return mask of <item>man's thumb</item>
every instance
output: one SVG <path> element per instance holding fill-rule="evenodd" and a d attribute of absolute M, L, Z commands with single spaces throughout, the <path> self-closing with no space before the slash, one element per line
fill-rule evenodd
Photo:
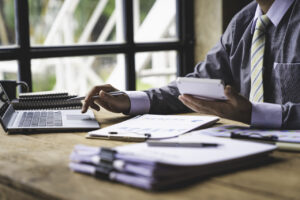
<path fill-rule="evenodd" d="M 237 97 L 238 99 L 239 95 L 230 85 L 227 85 L 224 90 L 225 95 L 227 96 L 230 101 L 238 102 L 237 101 Z"/>

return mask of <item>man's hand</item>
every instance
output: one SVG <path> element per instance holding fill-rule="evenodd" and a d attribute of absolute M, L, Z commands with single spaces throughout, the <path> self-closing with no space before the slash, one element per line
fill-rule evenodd
<path fill-rule="evenodd" d="M 90 107 L 98 111 L 100 111 L 100 106 L 101 106 L 110 111 L 118 113 L 122 112 L 124 113 L 129 112 L 130 108 L 130 100 L 127 94 L 117 95 L 119 96 L 113 96 L 107 93 L 114 91 L 118 91 L 117 89 L 108 84 L 108 85 L 95 86 L 88 94 L 85 99 L 84 102 L 82 109 L 82 113 L 85 113 L 88 109 Z M 95 99 L 91 98 L 96 95 L 100 95 L 100 98 Z"/>
<path fill-rule="evenodd" d="M 236 92 L 231 86 L 226 86 L 225 89 L 225 94 L 228 98 L 228 100 L 226 101 L 209 101 L 200 99 L 193 97 L 190 95 L 180 95 L 179 98 L 185 105 L 196 112 L 216 115 L 221 117 L 230 119 L 238 121 L 245 123 L 250 124 L 251 120 L 252 105 L 250 101 Z"/>

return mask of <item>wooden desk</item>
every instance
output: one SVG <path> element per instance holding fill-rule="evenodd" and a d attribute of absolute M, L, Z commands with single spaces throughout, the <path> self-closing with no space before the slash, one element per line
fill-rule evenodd
<path fill-rule="evenodd" d="M 102 199 L 129 199 L 127 200 L 142 199 L 166 199 L 173 200 L 210 199 L 214 200 L 219 199 L 231 200 L 258 199 L 271 200 L 300 199 L 300 153 L 295 153 L 281 152 L 277 151 L 273 153 L 273 157 L 281 159 L 281 161 L 249 169 L 217 176 L 202 180 L 194 184 L 184 188 L 163 192 L 155 193 L 147 192 L 120 184 L 99 180 L 92 177 L 72 172 L 68 167 L 70 154 L 75 144 L 81 144 L 110 147 L 125 144 L 124 142 L 109 141 L 85 139 L 85 133 L 62 133 L 46 134 L 24 135 L 6 135 L 2 130 L 0 137 L 0 200 L 34 200 L 41 199 L 45 200 L 60 199 L 79 200 Z M 121 121 L 125 117 L 100 112 L 97 116 L 104 126 Z M 221 119 L 220 123 L 225 124 L 238 124 L 235 122 Z"/>

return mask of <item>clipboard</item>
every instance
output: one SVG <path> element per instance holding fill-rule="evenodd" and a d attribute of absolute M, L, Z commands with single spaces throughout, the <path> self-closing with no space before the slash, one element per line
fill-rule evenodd
<path fill-rule="evenodd" d="M 163 115 L 145 114 L 129 119 L 117 124 L 94 131 L 89 132 L 86 136 L 86 138 L 94 139 L 117 140 L 133 142 L 142 142 L 148 139 L 161 139 L 172 138 L 183 134 L 201 127 L 206 127 L 215 123 L 219 120 L 219 117 L 213 116 L 201 116 L 171 115 Z"/>
<path fill-rule="evenodd" d="M 259 142 L 270 143 L 275 144 L 279 150 L 290 151 L 300 151 L 300 130 L 281 130 L 259 129 L 255 129 L 246 127 L 238 126 L 218 126 L 220 127 L 215 127 L 198 131 L 193 132 L 192 134 L 203 134 L 212 136 L 223 137 L 227 137 L 235 139 L 248 140 Z"/>

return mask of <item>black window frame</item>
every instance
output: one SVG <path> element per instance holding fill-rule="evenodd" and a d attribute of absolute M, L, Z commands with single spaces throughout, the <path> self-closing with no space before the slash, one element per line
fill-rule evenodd
<path fill-rule="evenodd" d="M 15 0 L 15 12 L 16 46 L 2 48 L 0 46 L 0 61 L 11 60 L 18 60 L 18 80 L 25 81 L 29 86 L 31 92 L 32 90 L 31 60 L 41 58 L 67 57 L 110 54 L 118 54 L 120 53 L 125 55 L 125 62 L 126 90 L 136 90 L 135 54 L 139 52 L 164 51 L 174 50 L 177 51 L 177 65 L 176 76 L 183 76 L 193 71 L 194 65 L 194 46 L 195 42 L 194 37 L 194 0 L 176 0 L 176 17 L 178 41 L 148 42 L 134 42 L 134 36 L 133 13 L 133 0 L 122 0 L 123 8 L 123 22 L 125 43 L 109 44 L 99 44 L 75 45 L 51 46 L 30 46 L 29 23 L 29 13 L 28 0 Z"/>

